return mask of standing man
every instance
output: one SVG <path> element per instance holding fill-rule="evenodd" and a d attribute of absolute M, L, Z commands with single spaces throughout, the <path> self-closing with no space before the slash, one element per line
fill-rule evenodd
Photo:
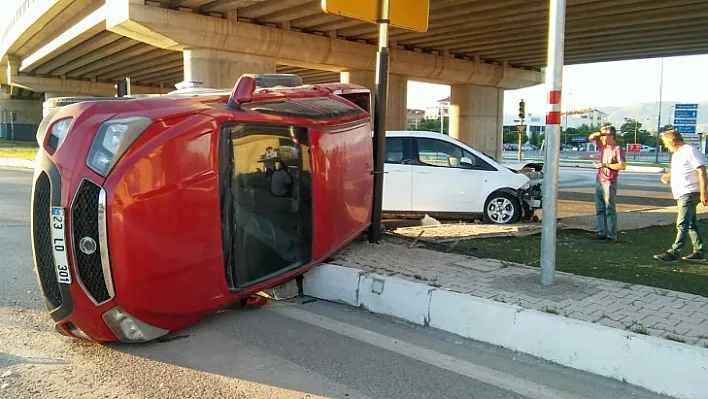
<path fill-rule="evenodd" d="M 616 129 L 612 126 L 603 126 L 599 132 L 592 133 L 589 137 L 589 141 L 596 141 L 600 150 L 600 162 L 594 163 L 594 168 L 598 170 L 596 179 L 595 202 L 595 206 L 598 223 L 598 239 L 603 240 L 609 239 L 613 242 L 617 240 L 617 220 L 615 204 L 619 171 L 626 168 L 625 154 L 622 148 L 616 145 L 615 139 Z"/>
<path fill-rule="evenodd" d="M 678 212 L 676 221 L 677 235 L 671 248 L 662 254 L 654 255 L 654 259 L 661 261 L 674 261 L 678 260 L 688 235 L 692 241 L 693 253 L 681 258 L 685 260 L 699 261 L 707 259 L 704 250 L 704 242 L 698 229 L 696 213 L 697 203 L 701 202 L 704 206 L 708 206 L 707 184 L 705 162 L 701 153 L 694 147 L 685 144 L 681 134 L 673 129 L 662 134 L 661 139 L 663 144 L 672 154 L 670 172 L 663 175 L 660 180 L 666 185 L 670 182 L 673 196 L 677 201 Z"/>

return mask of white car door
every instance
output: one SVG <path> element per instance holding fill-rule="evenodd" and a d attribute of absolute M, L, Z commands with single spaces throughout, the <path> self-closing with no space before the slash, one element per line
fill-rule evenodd
<path fill-rule="evenodd" d="M 386 157 L 384 161 L 384 177 L 383 202 L 382 209 L 385 211 L 400 211 L 407 212 L 412 210 L 412 203 L 411 199 L 412 191 L 412 180 L 411 169 L 412 171 L 411 141 L 410 137 L 386 137 Z"/>
<path fill-rule="evenodd" d="M 460 166 L 460 161 L 468 152 L 455 144 L 439 139 L 414 137 L 415 143 L 413 148 L 416 161 L 412 168 L 412 207 L 415 212 L 448 212 L 461 213 L 474 212 L 475 197 L 478 187 L 475 177 L 471 171 Z"/>

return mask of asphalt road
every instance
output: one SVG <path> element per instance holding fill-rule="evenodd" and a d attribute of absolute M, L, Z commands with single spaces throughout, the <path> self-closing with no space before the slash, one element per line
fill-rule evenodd
<path fill-rule="evenodd" d="M 675 205 L 675 201 L 672 197 L 669 186 L 660 183 L 660 173 L 641 173 L 624 171 L 620 173 L 616 202 L 617 212 L 633 212 Z M 591 169 L 569 168 L 561 168 L 559 186 L 558 217 L 562 219 L 571 217 L 593 215 L 595 214 L 594 196 L 596 171 Z"/>
<path fill-rule="evenodd" d="M 465 398 L 494 399 L 657 398 L 661 397 L 623 383 L 562 367 L 528 356 L 432 330 L 401 323 L 357 309 L 321 301 L 304 303 L 302 299 L 272 303 L 261 309 L 248 311 L 225 310 L 195 326 L 173 334 L 169 340 L 140 345 L 117 345 L 103 346 L 62 337 L 54 332 L 45 313 L 33 272 L 29 236 L 29 203 L 31 172 L 0 170 L 0 352 L 0 398 L 255 398 Z"/>

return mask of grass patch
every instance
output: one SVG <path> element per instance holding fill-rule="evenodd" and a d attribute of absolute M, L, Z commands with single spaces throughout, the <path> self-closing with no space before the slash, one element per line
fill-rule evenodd
<path fill-rule="evenodd" d="M 640 325 L 633 325 L 629 330 L 637 334 L 648 335 L 649 335 L 649 333 L 648 329 Z"/>
<path fill-rule="evenodd" d="M 24 142 L 10 141 L 0 138 L 0 158 L 11 158 L 29 160 L 34 160 L 39 146 L 34 142 Z"/>
<path fill-rule="evenodd" d="M 685 343 L 686 341 L 682 338 L 677 335 L 668 335 L 665 337 L 668 341 L 669 340 L 681 343 Z"/>
<path fill-rule="evenodd" d="M 546 307 L 542 309 L 542 311 L 550 314 L 559 315 L 560 313 L 557 309 L 553 308 L 550 308 Z"/>
<path fill-rule="evenodd" d="M 557 234 L 556 263 L 556 270 L 584 276 L 602 278 L 624 282 L 627 289 L 632 284 L 640 284 L 668 290 L 684 292 L 708 297 L 708 263 L 699 263 L 684 261 L 663 263 L 653 260 L 652 255 L 663 251 L 671 245 L 675 237 L 675 227 L 670 226 L 654 226 L 642 229 L 621 232 L 619 242 L 607 243 L 594 240 L 596 233 L 578 230 L 559 230 Z M 454 252 L 503 260 L 538 267 L 540 263 L 540 248 L 541 234 L 524 237 L 505 237 L 472 239 L 461 242 L 455 247 Z M 699 227 L 704 237 L 708 239 L 708 220 L 699 220 Z M 687 254 L 691 249 L 689 243 L 683 252 Z M 667 293 L 656 290 L 659 295 Z"/>

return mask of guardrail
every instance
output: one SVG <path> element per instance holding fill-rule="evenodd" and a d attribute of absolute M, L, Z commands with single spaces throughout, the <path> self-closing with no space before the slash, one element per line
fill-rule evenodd
<path fill-rule="evenodd" d="M 3 31 L 2 39 L 0 42 L 4 48 L 7 39 L 10 33 L 19 20 L 20 20 L 25 12 L 36 2 L 41 0 L 24 0 L 18 7 L 14 15 L 10 20 L 4 32 Z"/>
<path fill-rule="evenodd" d="M 598 154 L 597 152 L 577 151 L 560 151 L 560 159 L 566 161 L 572 160 L 579 161 L 592 162 L 593 158 L 587 158 L 592 154 Z M 645 152 L 635 153 L 625 152 L 627 162 L 641 162 L 654 163 L 656 160 L 656 152 Z M 522 159 L 529 160 L 535 159 L 537 160 L 544 159 L 544 152 L 539 150 L 525 151 L 522 150 Z M 502 155 L 502 159 L 507 160 L 516 160 L 518 155 L 517 151 L 504 151 Z M 666 152 L 659 152 L 658 163 L 669 163 L 669 154 Z"/>

